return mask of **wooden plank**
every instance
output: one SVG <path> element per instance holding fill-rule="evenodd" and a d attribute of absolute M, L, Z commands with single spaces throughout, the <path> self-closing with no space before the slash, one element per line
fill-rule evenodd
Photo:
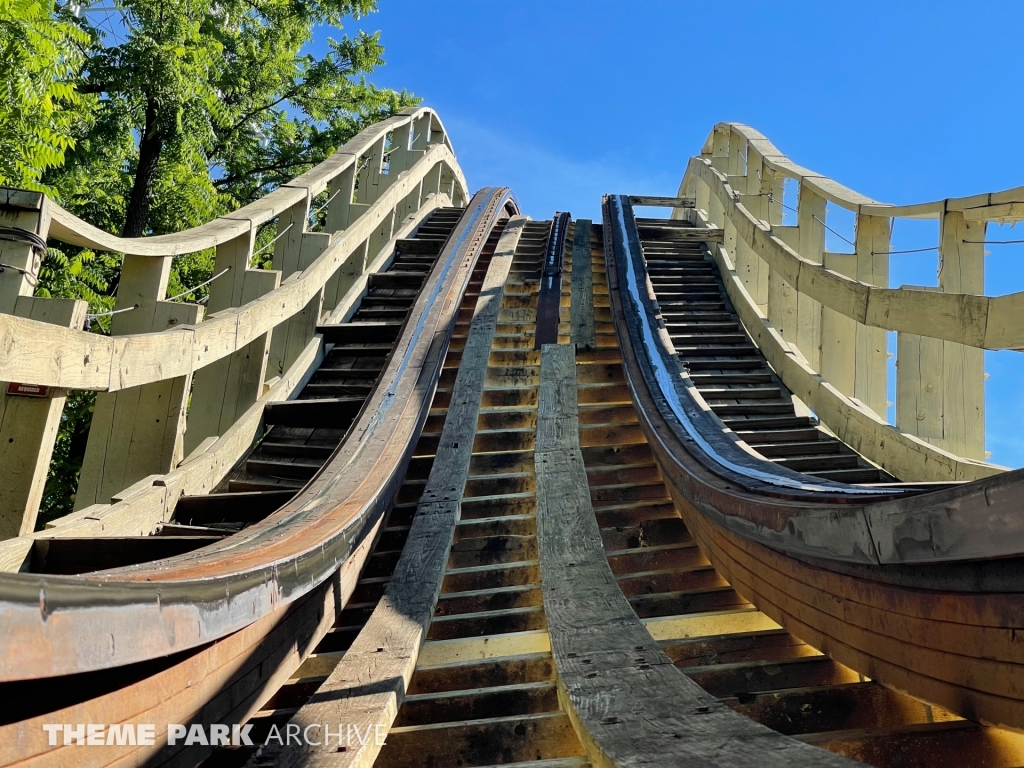
<path fill-rule="evenodd" d="M 7 395 L 7 383 L 0 383 L 0 540 L 34 532 L 65 400 L 65 390 L 53 388 L 40 397 Z M 14 312 L 21 316 L 52 324 L 75 328 L 82 328 L 88 307 L 84 301 L 42 298 L 22 295 L 16 299 Z"/>
<path fill-rule="evenodd" d="M 807 184 L 802 182 L 800 186 L 797 218 L 799 230 L 799 243 L 798 252 L 802 258 L 814 264 L 822 264 L 825 237 L 826 199 L 817 193 Z M 800 290 L 797 297 L 796 344 L 815 371 L 821 371 L 821 303 Z"/>
<path fill-rule="evenodd" d="M 573 244 L 571 287 L 571 338 L 578 351 L 593 351 L 596 347 L 596 334 L 594 322 L 593 301 L 594 302 L 591 245 L 592 220 L 581 219 L 576 222 Z"/>
<path fill-rule="evenodd" d="M 223 435 L 263 394 L 270 344 L 270 331 L 227 357 L 219 359 L 195 372 L 185 435 L 185 455 L 191 454 L 207 437 Z M 239 306 L 255 300 L 280 287 L 281 272 L 272 270 L 244 270 L 241 274 L 241 292 L 236 301 Z"/>
<path fill-rule="evenodd" d="M 190 373 L 115 392 L 98 392 L 75 501 L 75 509 L 80 510 L 92 504 L 106 502 L 118 492 L 150 474 L 165 474 L 178 465 L 184 456 L 184 427 L 192 377 Z M 198 305 L 164 301 L 160 299 L 134 298 L 136 310 L 112 317 L 111 333 L 115 336 L 142 331 L 159 332 L 198 322 L 204 309 Z M 139 269 L 134 282 L 135 288 L 129 295 L 138 297 L 142 290 L 166 291 L 166 281 L 162 275 Z M 132 257 L 142 262 L 155 261 L 144 257 Z"/>
<path fill-rule="evenodd" d="M 580 447 L 574 349 L 565 345 L 545 345 L 542 356 L 536 461 L 538 490 L 537 518 L 543 597 L 561 697 L 592 762 L 604 766 L 648 765 L 811 766 L 849 766 L 850 761 L 806 746 L 736 714 L 681 673 L 636 616 L 609 568 L 590 498 L 590 492 Z"/>
<path fill-rule="evenodd" d="M 68 575 L 128 566 L 182 554 L 221 540 L 223 535 L 210 536 L 161 536 L 37 539 L 34 544 L 29 572 Z"/>
<path fill-rule="evenodd" d="M 654 227 L 647 224 L 641 224 L 639 228 L 642 239 L 651 241 L 655 243 L 659 241 L 697 243 L 706 243 L 723 242 L 724 236 L 724 231 L 721 227 L 721 219 L 711 219 L 718 226 L 685 228 L 673 227 Z"/>
<path fill-rule="evenodd" d="M 408 688 L 442 585 L 469 470 L 490 351 L 505 283 L 526 218 L 516 215 L 506 224 L 489 265 L 477 299 L 436 454 L 405 545 L 393 575 L 379 604 L 347 653 L 310 701 L 291 720 L 300 725 L 335 722 L 386 730 L 392 724 Z M 381 746 L 372 738 L 339 754 L 331 747 L 285 745 L 275 751 L 264 747 L 260 759 L 273 760 L 275 765 L 321 765 L 372 766 Z M 477 253 L 487 239 L 480 238 Z"/>
<path fill-rule="evenodd" d="M 635 206 L 669 207 L 678 208 L 694 208 L 695 202 L 694 198 L 674 197 L 644 196 L 632 195 L 630 199 L 631 204 Z"/>
<path fill-rule="evenodd" d="M 954 453 L 978 460 L 985 460 L 984 352 L 980 349 L 944 341 L 942 358 L 943 426 L 943 447 Z M 939 289 L 945 293 L 984 294 L 984 246 L 986 222 L 965 221 L 962 212 L 948 211 L 943 216 L 940 223 Z"/>
<path fill-rule="evenodd" d="M 820 352 L 820 372 L 823 378 L 845 395 L 855 397 L 858 342 L 856 321 L 825 306 L 821 306 Z M 825 267 L 837 273 L 856 278 L 857 274 L 857 255 L 826 252 L 823 255 L 823 263 Z"/>
<path fill-rule="evenodd" d="M 858 323 L 856 327 L 856 352 L 854 397 L 885 420 L 888 412 L 887 366 L 888 350 L 887 332 L 883 329 L 869 326 Z M 856 258 L 856 280 L 882 288 L 889 288 L 889 255 L 891 226 L 888 217 L 871 216 L 861 213 L 856 218 L 855 246 Z"/>

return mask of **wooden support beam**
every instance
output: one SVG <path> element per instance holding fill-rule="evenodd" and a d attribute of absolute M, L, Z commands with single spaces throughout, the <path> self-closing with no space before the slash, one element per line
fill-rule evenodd
<path fill-rule="evenodd" d="M 982 349 L 949 342 L 943 342 L 943 437 L 947 451 L 983 461 L 985 454 L 984 353 Z M 940 227 L 939 289 L 945 293 L 984 295 L 984 244 L 987 222 L 966 221 L 962 212 L 949 210 L 942 217 Z"/>
<path fill-rule="evenodd" d="M 811 749 L 732 712 L 678 670 L 648 630 L 657 620 L 645 625 L 637 618 L 610 569 L 590 499 L 590 490 L 580 447 L 575 355 L 572 345 L 543 346 L 535 460 L 537 476 L 537 520 L 543 596 L 561 700 L 593 764 L 604 766 L 648 765 L 653 766 L 706 765 L 753 766 L 851 766 L 848 760 Z"/>
<path fill-rule="evenodd" d="M 729 158 L 730 138 L 731 132 L 727 126 L 719 124 L 714 127 L 712 138 L 712 148 L 711 161 L 714 168 L 724 173 L 728 173 Z"/>
<path fill-rule="evenodd" d="M 262 395 L 272 334 L 268 332 L 229 356 L 219 359 L 195 373 L 185 436 L 185 455 L 191 454 L 207 437 L 223 435 Z M 230 270 L 211 284 L 207 310 L 212 314 L 233 307 L 240 307 L 280 287 L 281 273 L 277 270 L 260 270 L 250 269 L 255 233 L 252 229 L 243 235 L 217 247 L 214 274 Z"/>
<path fill-rule="evenodd" d="M 883 329 L 871 327 L 858 323 L 856 327 L 856 351 L 854 397 L 886 421 L 888 409 L 887 366 L 888 352 L 887 332 Z M 889 255 L 891 227 L 891 220 L 887 217 L 858 214 L 856 220 L 855 246 L 856 258 L 856 280 L 882 288 L 889 288 Z"/>
<path fill-rule="evenodd" d="M 978 460 L 985 460 L 984 350 L 948 341 L 899 332 L 897 354 L 897 396 L 896 421 L 899 428 L 955 454 Z M 974 294 L 983 293 L 985 223 L 966 221 L 959 210 L 943 214 L 940 231 L 939 288 L 920 288 L 916 290 Z"/>
<path fill-rule="evenodd" d="M 799 231 L 797 252 L 808 261 L 818 264 L 822 263 L 825 239 L 826 199 L 817 193 L 807 184 L 801 182 L 797 217 Z M 801 292 L 797 298 L 796 344 L 815 372 L 821 370 L 821 303 Z"/>
<path fill-rule="evenodd" d="M 54 446 L 66 397 L 63 389 L 43 387 L 30 387 L 0 383 L 0 495 L 0 540 L 34 532 Z M 13 314 L 23 317 L 73 328 L 81 328 L 86 320 L 87 302 L 66 299 L 51 299 L 20 295 L 16 300 Z"/>
<path fill-rule="evenodd" d="M 192 377 L 190 373 L 117 391 L 98 393 L 75 501 L 76 511 L 96 503 L 107 503 L 117 493 L 149 475 L 168 473 L 184 459 L 185 420 Z M 165 301 L 172 257 L 125 256 L 114 310 L 127 310 L 111 316 L 111 336 L 158 333 L 181 328 L 182 343 L 190 343 L 192 332 L 182 327 L 197 324 L 203 316 L 203 306 Z"/>
<path fill-rule="evenodd" d="M 676 208 L 695 208 L 695 200 L 691 197 L 667 197 L 636 195 L 630 196 L 630 203 L 635 206 L 669 207 Z"/>
<path fill-rule="evenodd" d="M 383 164 L 386 136 L 382 136 L 361 155 L 360 168 L 356 177 L 356 197 L 360 205 L 370 205 L 378 199 L 386 187 L 383 177 Z M 351 217 L 349 225 L 353 222 Z"/>
<path fill-rule="evenodd" d="M 820 372 L 824 380 L 844 394 L 851 397 L 855 397 L 857 364 L 857 321 L 822 305 L 821 312 L 821 359 Z M 823 256 L 823 263 L 826 268 L 851 278 L 857 279 L 858 255 L 852 254 L 825 252 Z M 880 415 L 884 417 L 884 410 Z"/>
<path fill-rule="evenodd" d="M 265 375 L 268 379 L 281 375 L 290 368 L 294 361 L 312 338 L 320 321 L 324 300 L 325 288 L 321 287 L 298 312 L 277 327 L 271 335 L 269 357 Z M 294 278 L 295 273 L 301 273 L 312 265 L 330 246 L 331 238 L 330 234 L 306 232 L 300 235 L 298 257 L 291 274 L 286 270 L 282 270 L 282 283 Z"/>
<path fill-rule="evenodd" d="M 786 341 L 793 345 L 797 344 L 798 300 L 796 289 L 791 282 L 787 281 L 781 271 L 770 269 L 768 289 L 768 319 L 772 325 Z M 799 247 L 799 227 L 778 225 L 772 227 L 772 233 L 786 244 L 795 250 Z"/>
<path fill-rule="evenodd" d="M 356 178 L 356 168 L 354 164 L 349 166 L 337 176 L 332 179 L 328 188 L 329 194 L 325 222 L 323 231 L 330 233 L 336 233 L 344 230 L 350 225 L 350 210 L 354 201 Z"/>
<path fill-rule="evenodd" d="M 573 244 L 571 287 L 571 338 L 577 350 L 593 351 L 597 346 L 594 318 L 594 303 L 591 243 L 592 220 L 581 219 L 576 222 Z"/>

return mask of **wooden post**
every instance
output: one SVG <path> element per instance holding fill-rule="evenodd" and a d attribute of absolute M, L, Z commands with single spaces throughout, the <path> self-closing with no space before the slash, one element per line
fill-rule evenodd
<path fill-rule="evenodd" d="M 195 373 L 185 436 L 184 454 L 188 455 L 208 437 L 221 435 L 262 395 L 271 335 L 267 333 L 230 355 L 215 361 Z M 281 276 L 280 271 L 249 269 L 257 229 L 251 227 L 249 231 L 217 247 L 214 274 L 231 269 L 211 284 L 207 310 L 212 313 L 244 305 L 279 287 Z"/>
<path fill-rule="evenodd" d="M 409 154 L 412 124 L 410 123 L 396 128 L 392 131 L 388 165 L 388 175 L 390 179 L 389 183 L 393 183 L 394 179 L 403 171 L 407 170 L 411 166 L 413 158 Z"/>
<path fill-rule="evenodd" d="M 778 272 L 769 270 L 768 289 L 768 319 L 788 343 L 795 345 L 797 337 L 798 301 L 795 288 L 785 281 Z M 799 247 L 799 228 L 794 226 L 773 226 L 772 232 L 791 248 L 798 251 Z M 781 206 L 771 205 L 773 209 Z"/>
<path fill-rule="evenodd" d="M 374 231 L 369 240 L 368 258 L 372 261 L 378 256 L 381 249 L 387 245 L 391 238 L 395 229 L 396 221 L 395 211 L 393 209 L 389 214 Z"/>
<path fill-rule="evenodd" d="M 737 274 L 748 293 L 764 314 L 768 313 L 768 266 L 754 250 L 742 239 L 737 239 L 735 251 L 732 255 Z M 763 177 L 763 157 L 752 147 L 747 146 L 746 175 L 738 178 L 736 183 L 741 203 L 754 217 L 760 220 L 767 220 L 767 194 L 761 191 Z"/>
<path fill-rule="evenodd" d="M 747 141 L 740 133 L 730 132 L 728 161 L 727 166 L 727 180 L 736 192 L 744 192 L 747 187 L 746 165 Z"/>
<path fill-rule="evenodd" d="M 716 126 L 713 133 L 711 162 L 714 168 L 723 173 L 728 173 L 730 140 L 731 132 L 728 127 L 724 127 Z"/>
<path fill-rule="evenodd" d="M 34 530 L 65 401 L 66 390 L 0 382 L 0 540 L 30 533 Z M 88 305 L 84 301 L 38 298 L 32 296 L 45 252 L 28 240 L 0 239 L 0 299 L 0 312 L 72 328 L 83 328 Z M 46 197 L 40 193 L 0 188 L 0 225 L 18 228 L 46 240 L 50 220 Z"/>
<path fill-rule="evenodd" d="M 693 189 L 688 191 L 688 194 L 693 194 L 695 201 L 695 209 L 702 214 L 705 218 L 710 219 L 710 188 L 708 184 L 701 179 L 698 178 L 694 180 Z"/>
<path fill-rule="evenodd" d="M 858 401 L 870 408 L 883 419 L 887 420 L 887 333 L 884 329 L 869 327 L 858 323 L 856 330 L 856 354 L 854 395 Z M 891 228 L 890 218 L 858 214 L 856 220 L 855 248 L 856 254 L 856 280 L 880 287 L 887 288 L 889 283 L 889 248 Z"/>
<path fill-rule="evenodd" d="M 338 232 L 347 228 L 350 223 L 349 218 L 355 192 L 356 172 L 357 163 L 353 163 L 332 180 L 329 185 L 329 199 L 333 197 L 327 207 L 327 214 L 323 231 L 330 233 Z"/>
<path fill-rule="evenodd" d="M 900 333 L 898 337 L 897 378 L 897 426 L 957 455 L 979 460 L 985 459 L 984 350 L 952 342 L 909 334 Z M 984 285 L 984 256 L 985 222 L 967 222 L 960 211 L 946 211 L 941 218 L 939 284 L 937 290 L 949 293 L 982 294 Z"/>
<path fill-rule="evenodd" d="M 710 223 L 717 227 L 722 227 L 724 218 L 724 208 L 717 195 L 713 193 L 709 195 L 708 208 L 708 219 Z"/>
<path fill-rule="evenodd" d="M 355 282 L 365 271 L 368 264 L 368 255 L 369 237 L 356 247 L 325 285 L 323 311 L 327 312 L 334 309 L 341 301 Z"/>
<path fill-rule="evenodd" d="M 107 503 L 118 492 L 151 474 L 165 474 L 178 465 L 184 456 L 184 438 L 186 406 L 193 378 L 191 374 L 108 393 L 98 392 L 74 508 L 80 509 L 95 503 Z M 164 331 L 200 321 L 203 308 L 198 305 L 164 301 L 172 257 L 145 257 L 125 256 L 115 309 L 132 309 L 111 317 L 111 336 Z"/>
<path fill-rule="evenodd" d="M 821 336 L 821 365 L 820 372 L 823 379 L 847 396 L 854 397 L 856 388 L 857 342 L 857 321 L 827 307 L 822 307 L 820 332 Z M 848 277 L 856 278 L 858 256 L 854 254 L 824 252 L 823 257 L 823 264 L 828 269 Z"/>
<path fill-rule="evenodd" d="M 381 137 L 366 151 L 359 161 L 362 167 L 357 174 L 357 182 L 356 197 L 360 205 L 369 206 L 379 198 L 380 194 L 386 186 L 383 173 L 383 166 L 384 146 L 386 137 Z M 354 217 L 350 217 L 348 225 L 352 224 Z"/>
<path fill-rule="evenodd" d="M 432 194 L 436 194 L 440 193 L 441 189 L 443 165 L 439 162 L 424 176 L 423 183 L 423 193 L 424 197 Z"/>
<path fill-rule="evenodd" d="M 66 390 L 46 387 L 37 388 L 13 385 L 10 394 L 8 382 L 0 383 L 0 540 L 34 532 L 54 446 L 66 398 Z M 83 301 L 19 296 L 13 314 L 22 317 L 81 330 L 85 321 L 88 305 Z"/>
<path fill-rule="evenodd" d="M 806 184 L 801 182 L 799 194 L 798 214 L 799 240 L 798 252 L 802 257 L 818 264 L 822 263 L 824 249 L 825 233 L 824 224 L 826 213 L 826 199 L 817 194 Z M 796 344 L 815 371 L 821 371 L 821 304 L 807 296 L 797 293 L 797 325 Z"/>
<path fill-rule="evenodd" d="M 318 325 L 323 307 L 325 288 L 321 287 L 302 310 L 276 327 L 271 337 L 269 360 L 266 370 L 267 379 L 282 376 L 289 368 L 312 338 Z M 332 236 L 326 233 L 317 233 L 305 232 L 302 237 L 299 259 L 292 274 L 282 271 L 282 283 L 308 268 L 329 246 Z"/>

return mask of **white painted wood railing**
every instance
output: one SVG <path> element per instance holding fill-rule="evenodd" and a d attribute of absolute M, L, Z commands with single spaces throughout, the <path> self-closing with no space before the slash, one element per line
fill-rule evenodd
<path fill-rule="evenodd" d="M 741 124 L 721 123 L 714 128 L 699 157 L 691 158 L 679 189 L 680 196 L 695 197 L 698 219 L 723 229 L 724 241 L 717 254 L 730 296 L 746 326 L 786 384 L 842 439 L 903 480 L 970 480 L 994 474 L 1003 468 L 985 463 L 983 349 L 1024 349 L 1024 292 L 994 297 L 984 296 L 984 243 L 987 222 L 1024 220 L 1024 188 L 902 207 L 880 203 L 793 163 L 757 131 Z M 890 234 L 895 217 L 938 219 L 938 288 L 889 287 Z M 825 250 L 828 202 L 856 214 L 852 253 L 836 253 Z M 896 425 L 887 425 L 887 331 L 898 331 Z M 784 226 L 783 184 L 790 178 L 799 186 L 795 225 Z M 672 216 L 688 215 L 680 208 Z"/>
<path fill-rule="evenodd" d="M 44 535 L 124 535 L 146 533 L 169 514 L 179 495 L 208 492 L 223 478 L 259 435 L 263 405 L 296 393 L 322 353 L 317 323 L 340 319 L 366 289 L 366 274 L 384 269 L 395 239 L 408 235 L 431 210 L 442 205 L 464 205 L 470 195 L 440 119 L 431 109 L 413 108 L 366 129 L 321 164 L 255 202 L 206 224 L 177 234 L 127 239 L 108 234 L 82 221 L 40 194 L 0 189 L 0 226 L 18 229 L 0 240 L 0 377 L 4 382 L 0 403 L 0 539 L 33 532 L 67 389 L 98 391 L 74 512 Z M 43 255 L 38 238 L 124 254 L 110 336 L 85 332 L 86 302 L 32 296 Z M 214 276 L 206 307 L 166 298 L 173 257 L 215 247 Z M 276 220 L 272 270 L 252 268 L 257 230 Z M 326 222 L 320 231 L 309 231 L 311 201 L 327 192 Z"/>

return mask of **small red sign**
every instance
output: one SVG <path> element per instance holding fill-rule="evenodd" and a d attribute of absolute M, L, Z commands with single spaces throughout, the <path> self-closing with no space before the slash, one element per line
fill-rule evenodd
<path fill-rule="evenodd" d="M 49 393 L 49 387 L 45 386 L 26 384 L 12 382 L 8 384 L 7 391 L 7 395 L 31 397 L 47 397 Z"/>

